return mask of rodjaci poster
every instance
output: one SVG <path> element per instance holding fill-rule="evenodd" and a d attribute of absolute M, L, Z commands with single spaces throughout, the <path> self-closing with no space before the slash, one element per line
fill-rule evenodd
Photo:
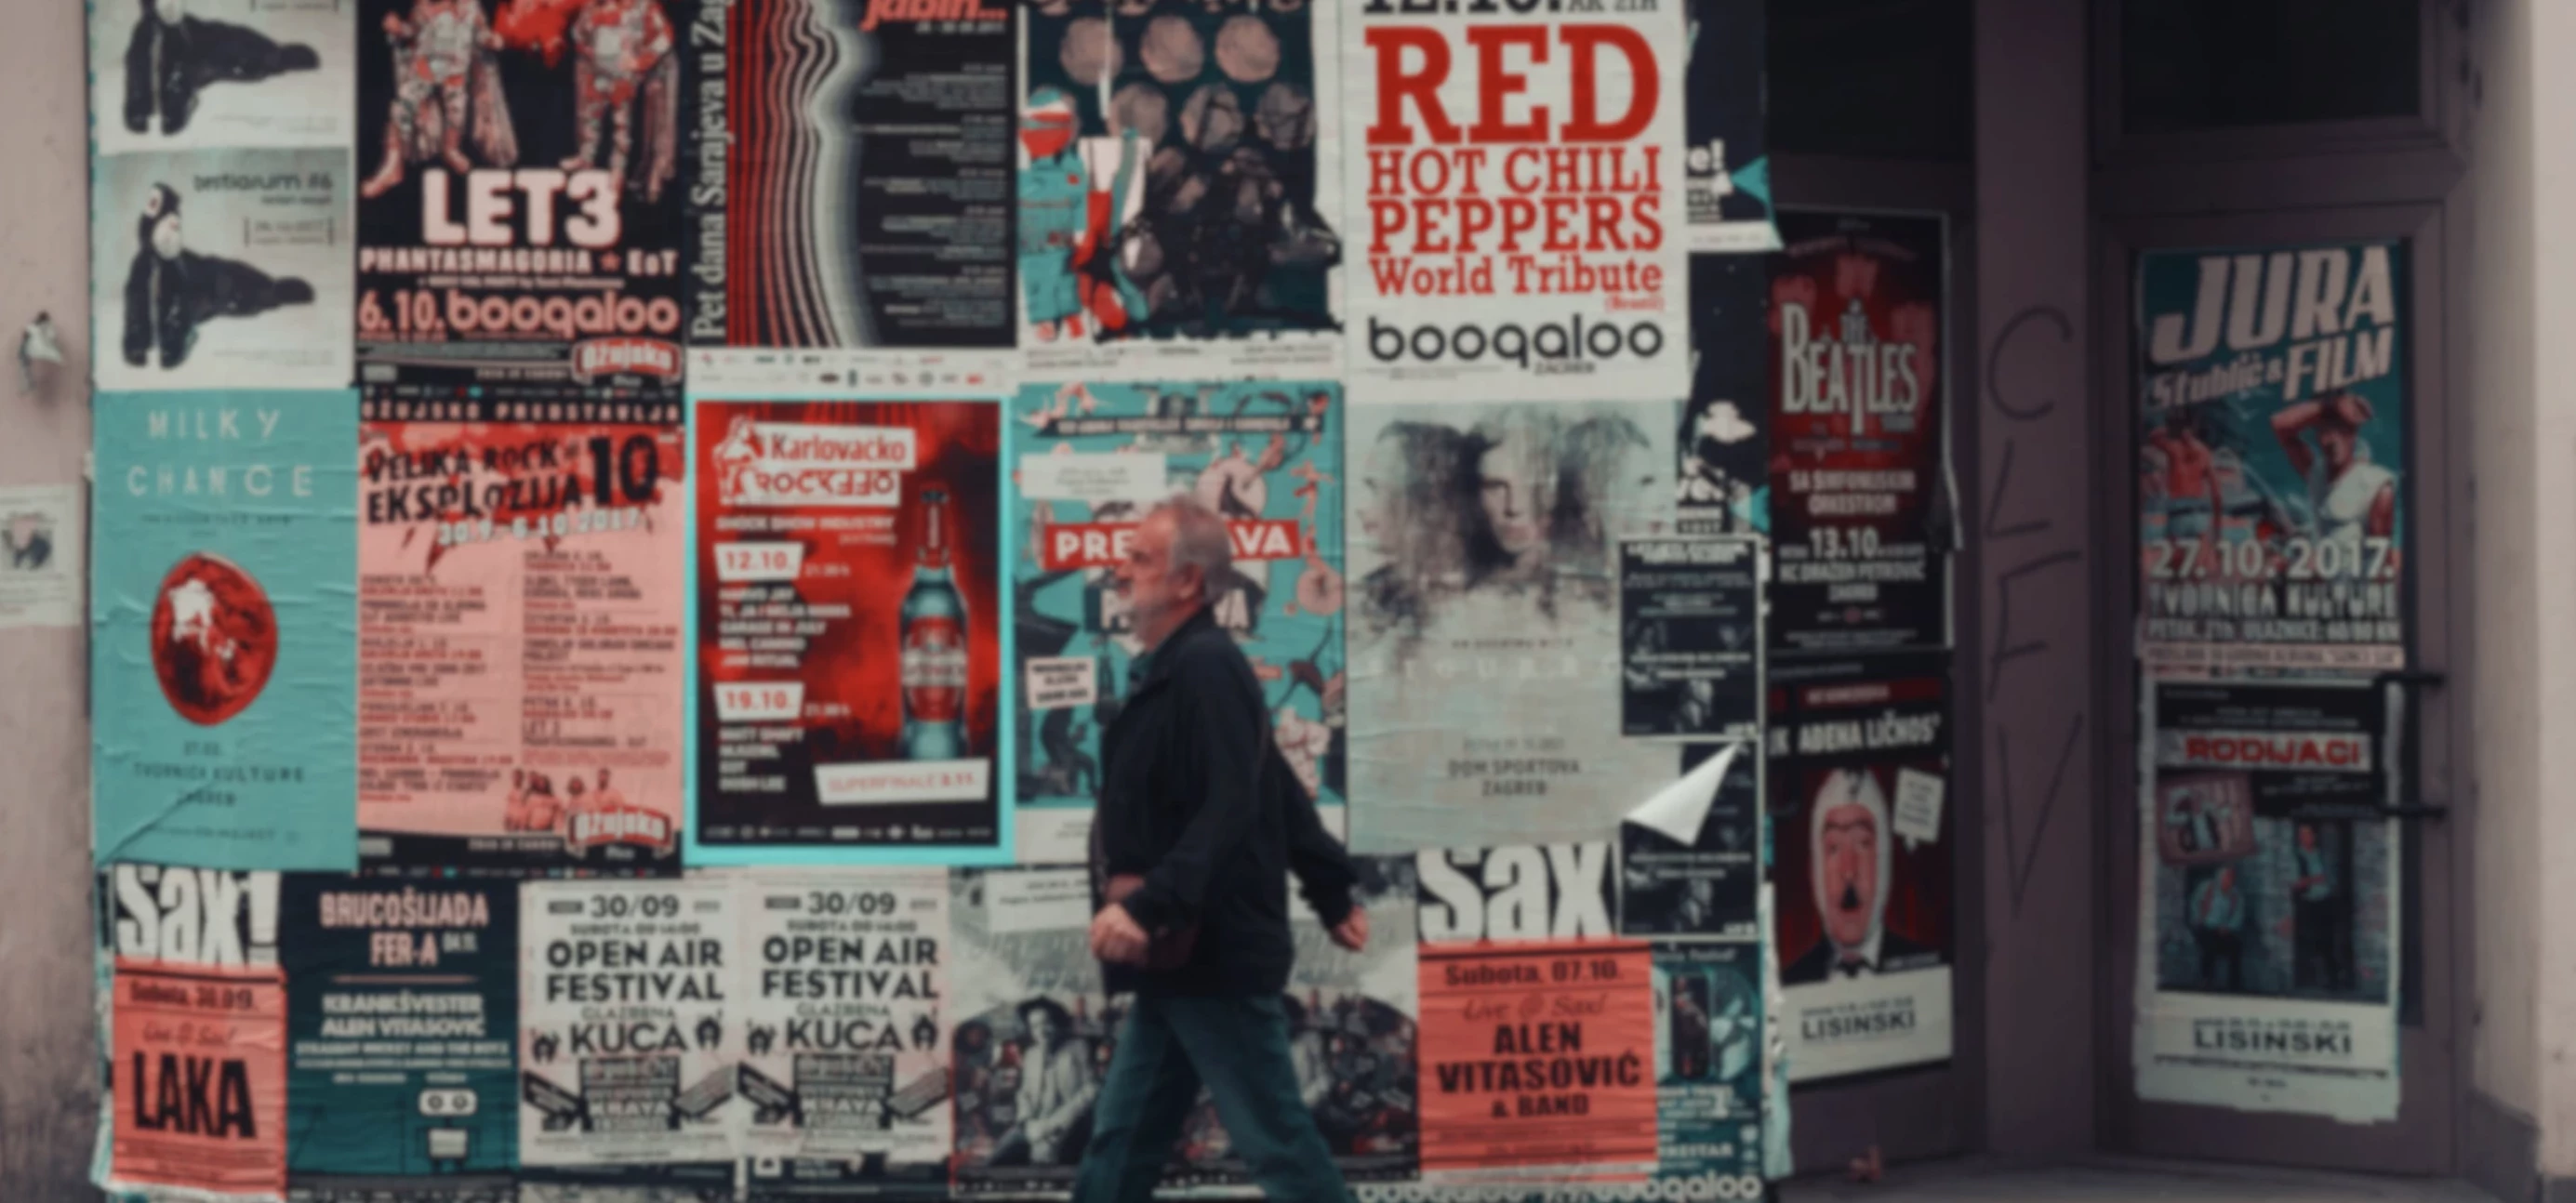
<path fill-rule="evenodd" d="M 1107 1022 L 1100 971 L 1086 940 L 1092 911 L 1088 875 L 1082 870 L 969 870 L 949 873 L 954 949 L 946 1014 L 955 1094 L 953 1184 L 957 1194 L 1017 1194 L 1070 1188 L 1112 1053 L 1113 1027 Z"/>

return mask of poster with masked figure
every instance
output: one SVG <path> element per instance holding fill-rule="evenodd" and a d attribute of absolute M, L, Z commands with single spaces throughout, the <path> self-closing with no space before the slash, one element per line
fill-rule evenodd
<path fill-rule="evenodd" d="M 1143 648 L 1114 578 L 1136 524 L 1152 505 L 1187 493 L 1226 520 L 1233 566 L 1210 585 L 1211 613 L 1253 663 L 1279 751 L 1336 828 L 1345 791 L 1345 736 L 1342 409 L 1338 387 L 1328 383 L 1178 383 L 1023 385 L 1010 438 L 1016 572 L 1014 583 L 1018 860 L 1034 864 L 1086 862 L 1102 735 L 1116 716 Z"/>
<path fill-rule="evenodd" d="M 1022 6 L 1017 215 L 1018 326 L 1032 378 L 1113 379 L 1137 374 L 1284 377 L 1329 373 L 1340 364 L 1344 188 L 1335 50 L 1344 5 L 1319 3 L 1206 4 L 1189 0 L 1065 0 Z"/>
<path fill-rule="evenodd" d="M 92 128 L 96 152 L 104 156 L 175 148 L 314 147 L 346 150 L 352 141 L 356 27 L 347 0 L 99 0 L 88 7 Z"/>

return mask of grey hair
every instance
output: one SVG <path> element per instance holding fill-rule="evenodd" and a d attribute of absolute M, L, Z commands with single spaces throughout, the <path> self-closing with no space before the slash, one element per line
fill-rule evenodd
<path fill-rule="evenodd" d="M 1204 580 L 1210 581 L 1232 571 L 1231 536 L 1223 519 L 1191 494 L 1177 494 L 1155 506 L 1152 513 L 1170 513 L 1174 526 L 1172 558 L 1174 568 L 1186 565 L 1199 567 Z"/>

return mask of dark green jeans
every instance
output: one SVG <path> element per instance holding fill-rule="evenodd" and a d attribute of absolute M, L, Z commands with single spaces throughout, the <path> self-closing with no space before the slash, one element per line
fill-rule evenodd
<path fill-rule="evenodd" d="M 1220 998 L 1138 996 L 1120 1031 L 1112 1065 L 1094 1113 L 1093 1128 L 1073 1194 L 1075 1203 L 1142 1203 L 1151 1197 L 1202 1083 L 1208 1088 L 1233 1149 L 1268 1198 L 1289 1203 L 1349 1203 L 1350 1197 L 1311 1114 L 1302 1103 L 1290 1052 L 1285 1014 L 1278 997 Z"/>

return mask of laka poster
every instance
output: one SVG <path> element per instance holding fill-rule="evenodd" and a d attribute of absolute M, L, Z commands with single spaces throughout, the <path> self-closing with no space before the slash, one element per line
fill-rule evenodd
<path fill-rule="evenodd" d="M 94 690 L 94 850 L 99 863 L 131 859 L 224 867 L 343 870 L 356 867 L 355 656 L 357 642 L 355 488 L 356 401 L 349 392 L 103 394 L 96 400 L 96 542 L 118 550 L 95 567 L 91 602 Z"/>

